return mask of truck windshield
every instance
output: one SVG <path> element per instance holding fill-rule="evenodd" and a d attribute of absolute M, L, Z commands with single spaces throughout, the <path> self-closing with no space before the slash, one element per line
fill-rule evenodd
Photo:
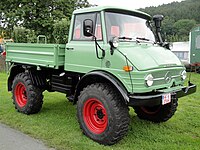
<path fill-rule="evenodd" d="M 130 40 L 142 40 L 151 41 L 155 42 L 155 37 L 153 33 L 150 28 L 150 24 L 148 20 L 131 15 L 127 14 L 116 13 L 112 12 L 106 12 L 105 15 L 108 40 L 110 40 L 114 37 L 116 36 L 119 37 L 125 41 Z"/>

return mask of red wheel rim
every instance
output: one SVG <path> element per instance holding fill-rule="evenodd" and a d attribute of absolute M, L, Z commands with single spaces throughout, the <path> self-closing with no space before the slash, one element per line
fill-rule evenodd
<path fill-rule="evenodd" d="M 107 113 L 105 108 L 101 102 L 95 98 L 91 98 L 87 100 L 84 105 L 83 112 L 84 121 L 86 125 L 90 131 L 96 134 L 100 134 L 104 132 L 106 130 L 108 122 L 108 118 Z"/>
<path fill-rule="evenodd" d="M 16 85 L 14 95 L 15 93 L 15 99 L 19 107 L 24 107 L 27 103 L 27 97 L 25 85 L 22 83 L 20 82 Z"/>

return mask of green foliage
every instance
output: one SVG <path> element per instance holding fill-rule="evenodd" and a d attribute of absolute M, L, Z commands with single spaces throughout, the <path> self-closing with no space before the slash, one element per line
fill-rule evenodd
<path fill-rule="evenodd" d="M 164 37 L 169 41 L 185 41 L 189 40 L 189 33 L 192 28 L 197 24 L 200 24 L 200 12 L 199 14 L 200 9 L 200 5 L 199 0 L 184 0 L 186 1 L 178 2 L 173 2 L 169 4 L 162 5 L 157 7 L 148 7 L 144 9 L 140 9 L 140 10 L 145 12 L 153 16 L 153 15 L 160 14 L 164 15 L 164 20 L 162 24 L 162 32 Z"/>
<path fill-rule="evenodd" d="M 33 30 L 27 29 L 23 27 L 14 27 L 12 37 L 13 35 L 13 40 L 18 43 L 31 43 L 36 42 L 36 38 L 35 31 Z"/>
<path fill-rule="evenodd" d="M 188 38 L 184 39 L 186 37 L 188 37 L 189 33 L 194 26 L 195 28 L 196 22 L 195 20 L 183 19 L 182 19 L 178 20 L 178 21 L 174 23 L 173 27 L 177 35 L 179 40 L 185 41 L 189 39 Z"/>
<path fill-rule="evenodd" d="M 55 43 L 65 44 L 67 42 L 68 34 L 69 30 L 70 22 L 69 20 L 65 18 L 65 19 L 60 20 L 62 21 L 57 21 L 53 26 L 53 36 L 55 40 Z"/>
<path fill-rule="evenodd" d="M 90 6 L 89 2 L 86 0 L 77 0 L 77 2 L 75 4 L 76 9 L 88 7 Z"/>
<path fill-rule="evenodd" d="M 22 26 L 28 29 L 33 30 L 34 30 L 36 35 L 46 35 L 48 39 L 48 42 L 54 43 L 54 37 L 52 33 L 53 33 L 54 23 L 61 20 L 62 18 L 66 18 L 71 19 L 71 15 L 74 9 L 77 8 L 88 7 L 89 5 L 88 1 L 86 0 L 79 0 L 77 3 L 77 0 L 47 0 L 49 1 L 33 0 L 34 1 L 26 0 L 19 1 L 13 0 L 7 0 L 5 1 L 1 0 L 0 3 L 0 21 L 4 24 L 2 24 L 4 29 L 8 32 L 12 32 L 14 28 L 14 26 L 19 27 L 17 26 Z"/>
<path fill-rule="evenodd" d="M 28 0 L 19 1 L 13 0 L 0 0 L 0 20 L 3 24 L 0 30 L 6 32 L 6 37 L 10 38 L 9 37 L 15 26 L 22 26 L 30 30 L 34 30 L 36 35 L 46 35 L 48 39 L 48 42 L 54 43 L 56 38 L 58 43 L 58 36 L 53 34 L 54 32 L 58 33 L 58 30 L 54 31 L 55 27 L 55 23 L 59 21 L 63 18 L 71 19 L 72 10 L 76 9 L 91 6 L 87 0 L 51 0 L 47 1 L 35 0 L 32 1 Z M 159 14 L 163 14 L 165 17 L 162 28 L 163 34 L 168 41 L 183 41 L 188 40 L 189 32 L 194 25 L 194 21 L 196 21 L 196 24 L 200 24 L 200 15 L 199 11 L 200 9 L 200 5 L 199 0 L 187 0 L 180 2 L 174 2 L 156 7 L 148 7 L 144 9 L 139 9 L 146 12 L 152 15 Z M 182 20 L 186 18 L 189 26 L 183 25 L 180 29 L 178 24 L 183 24 L 178 20 Z"/>
<path fill-rule="evenodd" d="M 54 42 L 54 40 L 52 35 L 53 29 L 53 25 L 55 21 L 56 20 L 60 20 L 65 17 L 70 18 L 73 10 L 74 10 L 74 5 L 75 1 L 73 0 L 56 0 L 46 1 L 34 0 L 36 1 L 30 2 L 21 3 L 21 7 L 24 11 L 22 18 L 23 17 L 24 18 L 23 25 L 24 27 L 35 30 L 37 35 L 44 34 L 42 35 L 46 35 L 49 41 L 50 42 Z"/>
<path fill-rule="evenodd" d="M 8 125 L 25 133 L 30 135 L 35 138 L 43 140 L 48 146 L 56 149 L 57 150 L 199 150 L 200 144 L 200 103 L 199 99 L 200 95 L 200 88 L 197 89 L 196 93 L 178 100 L 179 104 L 178 109 L 173 117 L 168 121 L 164 123 L 156 124 L 138 119 L 132 108 L 130 108 L 130 117 L 131 117 L 128 135 L 123 138 L 120 142 L 112 146 L 103 146 L 93 141 L 82 134 L 77 121 L 76 112 L 76 106 L 72 103 L 68 102 L 65 95 L 60 93 L 54 92 L 55 93 L 44 92 L 44 102 L 43 107 L 40 113 L 32 115 L 25 115 L 17 112 L 15 109 L 11 99 L 11 93 L 7 92 L 7 77 L 6 73 L 0 73 L 0 122 Z M 200 75 L 198 74 L 192 73 L 191 79 L 199 87 L 200 85 Z"/>

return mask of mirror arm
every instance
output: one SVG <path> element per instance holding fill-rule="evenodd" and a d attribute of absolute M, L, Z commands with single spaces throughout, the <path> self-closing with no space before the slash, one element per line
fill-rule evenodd
<path fill-rule="evenodd" d="M 114 47 L 111 46 L 110 49 L 110 54 L 113 55 L 114 53 Z"/>
<path fill-rule="evenodd" d="M 101 48 L 101 47 L 98 43 L 96 37 L 93 35 L 95 41 L 96 55 L 98 59 L 103 59 L 105 56 L 105 50 Z M 102 54 L 101 58 L 98 53 L 98 48 L 101 49 L 102 53 Z"/>
<path fill-rule="evenodd" d="M 116 49 L 113 45 L 112 41 L 109 41 L 110 47 L 110 54 L 113 55 L 114 53 L 114 49 Z"/>

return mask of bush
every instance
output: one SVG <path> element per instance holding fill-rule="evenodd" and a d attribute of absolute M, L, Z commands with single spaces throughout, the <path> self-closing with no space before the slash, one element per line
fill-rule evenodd
<path fill-rule="evenodd" d="M 14 27 L 12 35 L 15 42 L 18 43 L 32 43 L 36 42 L 36 38 L 35 31 L 33 30 L 27 29 L 23 27 Z"/>
<path fill-rule="evenodd" d="M 65 18 L 66 19 L 63 19 L 59 21 L 56 22 L 53 26 L 53 36 L 55 40 L 56 43 L 63 44 L 67 43 L 68 35 L 69 30 L 70 22 L 69 20 Z"/>

